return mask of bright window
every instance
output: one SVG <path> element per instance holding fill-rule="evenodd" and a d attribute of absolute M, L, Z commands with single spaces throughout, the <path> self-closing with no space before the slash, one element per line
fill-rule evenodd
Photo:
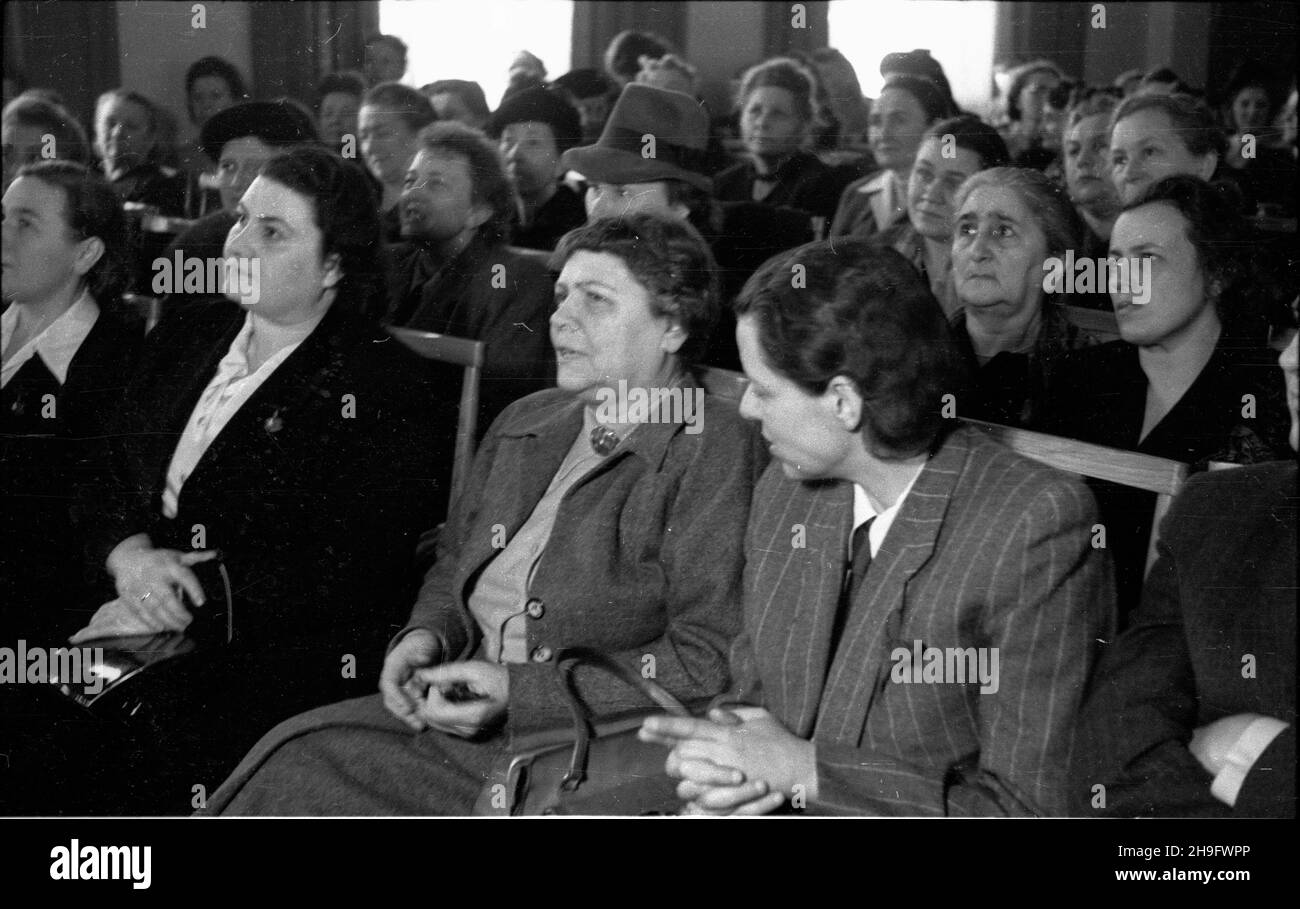
<path fill-rule="evenodd" d="M 441 79 L 464 79 L 478 82 L 484 90 L 489 107 L 496 108 L 506 88 L 510 63 L 517 52 L 526 49 L 543 60 L 550 80 L 570 70 L 574 2 L 570 0 L 381 0 L 379 7 L 380 31 L 400 37 L 408 46 L 408 70 L 403 82 L 416 87 Z"/>
<path fill-rule="evenodd" d="M 959 105 L 976 113 L 986 113 L 990 102 L 996 3 L 985 0 L 958 2 L 950 0 L 834 0 L 829 4 L 828 24 L 830 45 L 839 49 L 853 65 L 866 96 L 877 97 L 883 81 L 879 73 L 879 62 L 887 53 L 925 48 L 942 64 Z"/>

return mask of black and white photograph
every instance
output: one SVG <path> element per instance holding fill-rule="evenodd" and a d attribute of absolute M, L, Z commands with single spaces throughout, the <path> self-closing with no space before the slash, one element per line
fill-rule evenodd
<path fill-rule="evenodd" d="M 350 876 L 348 837 L 375 851 L 413 836 L 403 819 L 445 819 L 501 859 L 525 818 L 578 819 L 558 834 L 599 839 L 598 819 L 622 818 L 640 838 L 727 816 L 687 833 L 739 842 L 868 835 L 886 863 L 973 849 L 992 862 L 1009 843 L 1115 891 L 1155 881 L 1212 886 L 1219 899 L 1282 868 L 1279 821 L 1295 818 L 1298 386 L 1297 5 L 1290 2 L 1010 2 L 1006 0 L 297 0 L 17 0 L 3 4 L 3 238 L 0 279 L 0 814 L 19 876 L 84 893 L 192 887 L 205 853 L 311 847 Z"/>

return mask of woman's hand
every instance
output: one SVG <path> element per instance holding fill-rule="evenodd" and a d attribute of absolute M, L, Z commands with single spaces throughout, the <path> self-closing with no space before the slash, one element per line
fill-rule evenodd
<path fill-rule="evenodd" d="M 423 629 L 415 629 L 404 636 L 387 655 L 381 672 L 380 691 L 386 708 L 415 731 L 422 731 L 426 724 L 418 712 L 424 696 L 424 689 L 415 677 L 417 671 L 437 664 L 443 657 L 441 644 L 435 634 Z"/>
<path fill-rule="evenodd" d="M 465 738 L 470 738 L 485 730 L 504 717 L 508 706 L 509 690 L 509 673 L 505 666 L 481 660 L 471 660 L 418 670 L 415 674 L 420 684 L 426 686 L 424 703 L 417 709 L 419 714 L 430 727 Z"/>
<path fill-rule="evenodd" d="M 107 569 L 114 578 L 119 599 L 101 608 L 91 626 L 109 624 L 110 619 L 119 626 L 132 626 L 135 630 L 121 633 L 152 633 L 185 629 L 193 618 L 182 602 L 180 595 L 183 590 L 196 606 L 203 606 L 206 600 L 201 584 L 189 567 L 213 559 L 219 554 L 213 550 L 183 552 L 175 550 L 154 548 L 146 535 L 140 534 L 122 541 L 107 558 Z M 106 609 L 113 613 L 101 618 Z"/>

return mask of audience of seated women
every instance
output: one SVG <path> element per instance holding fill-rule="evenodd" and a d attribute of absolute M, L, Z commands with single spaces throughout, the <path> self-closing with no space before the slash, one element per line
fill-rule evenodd
<path fill-rule="evenodd" d="M 407 627 L 389 651 L 379 695 L 345 702 L 297 717 L 269 733 L 208 803 L 209 812 L 233 814 L 465 814 L 475 802 L 495 759 L 508 750 L 512 734 L 561 725 L 571 718 L 553 663 L 559 649 L 575 645 L 599 648 L 630 667 L 654 665 L 656 681 L 685 701 L 709 698 L 727 685 L 727 648 L 738 630 L 743 543 L 753 485 L 764 464 L 755 433 L 740 420 L 734 404 L 701 394 L 689 373 L 718 314 L 716 279 L 706 243 L 690 225 L 645 214 L 596 222 L 567 234 L 556 251 L 558 307 L 550 322 L 558 359 L 558 386 L 511 405 L 496 422 L 476 457 L 469 488 L 457 501 Z M 675 388 L 703 403 L 697 431 L 663 410 L 638 424 L 602 406 L 609 393 Z M 573 672 L 574 688 L 594 715 L 635 707 L 638 694 L 586 667 Z"/>
<path fill-rule="evenodd" d="M 230 622 L 234 638 L 224 646 L 209 641 L 170 672 L 166 699 L 147 728 L 123 726 L 114 734 L 81 718 L 62 725 L 34 720 L 12 754 L 1 796 L 40 813 L 173 813 L 190 810 L 193 785 L 213 788 L 262 732 L 293 713 L 337 698 L 369 692 L 378 681 L 384 643 L 399 626 L 414 585 L 413 562 L 418 534 L 442 520 L 451 463 L 445 428 L 455 417 L 436 408 L 429 369 L 365 314 L 383 301 L 377 255 L 378 205 L 358 168 L 323 149 L 300 148 L 269 161 L 245 193 L 224 251 L 239 264 L 239 279 L 224 298 L 181 308 L 151 334 L 112 428 L 114 480 L 95 490 L 85 518 L 95 560 L 106 569 L 104 597 L 116 595 L 92 614 L 94 603 L 60 631 L 74 642 L 187 630 L 194 623 Z M 219 591 L 204 589 L 192 568 L 219 553 L 234 587 L 233 617 L 213 613 Z"/>

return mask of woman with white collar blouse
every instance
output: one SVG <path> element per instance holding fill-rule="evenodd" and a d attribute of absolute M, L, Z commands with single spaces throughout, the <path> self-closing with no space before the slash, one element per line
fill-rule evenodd
<path fill-rule="evenodd" d="M 21 166 L 3 198 L 3 290 L 8 306 L 0 318 L 0 461 L 4 466 L 0 487 L 0 638 L 44 639 L 80 592 L 82 541 L 73 508 L 77 488 L 103 483 L 101 441 L 108 432 L 109 417 L 136 361 L 143 333 L 117 318 L 116 309 L 126 278 L 125 224 L 119 200 L 105 180 L 79 163 L 55 161 Z"/>
<path fill-rule="evenodd" d="M 113 429 L 115 480 L 100 492 L 89 520 L 94 562 L 105 567 L 117 594 L 91 617 L 63 629 L 75 643 L 112 636 L 149 634 L 226 621 L 192 568 L 220 550 L 234 590 L 233 640 L 186 657 L 168 681 L 179 709 L 149 735 L 94 739 L 104 766 L 134 766 L 135 793 L 122 789 L 126 774 L 111 771 L 100 780 L 62 739 L 46 744 L 42 758 L 67 754 L 71 767 L 12 766 L 10 774 L 37 773 L 50 786 L 28 807 L 39 812 L 177 813 L 190 810 L 193 785 L 215 786 L 256 737 L 279 720 L 317 703 L 374 690 L 386 641 L 400 623 L 416 579 L 413 562 L 418 534 L 442 520 L 454 415 L 438 412 L 426 364 L 385 333 L 369 315 L 382 301 L 382 272 L 377 266 L 379 223 L 374 194 L 360 168 L 321 148 L 300 148 L 269 161 L 243 196 L 224 251 L 238 267 L 238 281 L 224 288 L 225 296 L 178 310 L 152 332 Z"/>

